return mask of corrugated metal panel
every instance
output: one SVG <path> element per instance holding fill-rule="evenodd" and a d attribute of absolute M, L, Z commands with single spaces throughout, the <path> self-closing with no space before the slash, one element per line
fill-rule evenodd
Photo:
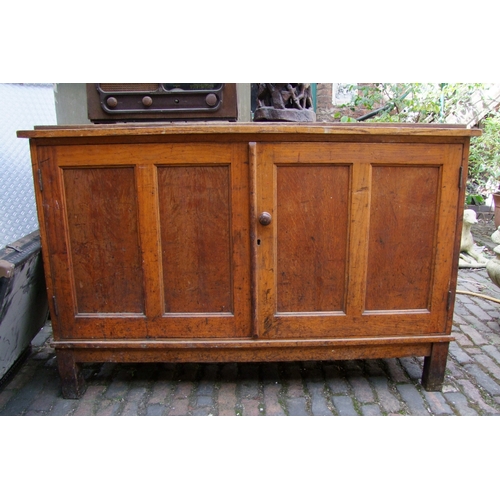
<path fill-rule="evenodd" d="M 56 117 L 53 84 L 0 84 L 0 249 L 38 229 L 38 222 L 37 218 L 28 141 L 16 138 L 16 130 L 30 129 L 37 125 L 56 125 Z"/>

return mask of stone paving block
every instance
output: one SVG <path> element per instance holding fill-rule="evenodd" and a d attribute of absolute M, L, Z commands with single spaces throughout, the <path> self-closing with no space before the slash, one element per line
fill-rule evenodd
<path fill-rule="evenodd" d="M 3 386 L 2 390 L 22 390 L 32 379 L 37 368 L 37 364 L 28 359 L 20 368 L 14 376 Z"/>
<path fill-rule="evenodd" d="M 227 382 L 229 383 L 222 384 L 218 392 L 217 397 L 218 415 L 223 416 L 235 416 L 235 410 L 237 402 L 236 391 L 236 383 L 232 382 Z"/>
<path fill-rule="evenodd" d="M 214 406 L 214 402 L 212 397 L 210 396 L 198 396 L 196 399 L 196 406 L 201 406 L 212 407 Z"/>
<path fill-rule="evenodd" d="M 361 407 L 361 411 L 362 415 L 367 416 L 382 416 L 382 413 L 379 406 L 376 404 L 367 404 L 369 405 L 364 405 Z"/>
<path fill-rule="evenodd" d="M 123 415 L 139 415 L 141 407 L 141 404 L 146 395 L 146 387 L 134 387 L 127 393 L 126 398 L 126 402 L 123 408 Z"/>
<path fill-rule="evenodd" d="M 101 400 L 99 405 L 96 410 L 96 416 L 112 416 L 119 415 L 122 404 L 120 402 L 104 399 L 106 400 Z"/>
<path fill-rule="evenodd" d="M 466 324 L 466 320 L 460 315 L 455 311 L 454 313 L 453 320 L 454 325 Z"/>
<path fill-rule="evenodd" d="M 97 403 L 101 398 L 101 394 L 106 390 L 106 386 L 102 386 L 90 385 L 87 389 L 82 397 L 76 401 L 74 412 L 74 416 L 88 416 L 95 415 L 95 408 Z"/>
<path fill-rule="evenodd" d="M 214 394 L 215 390 L 215 383 L 213 379 L 209 378 L 210 379 L 203 379 L 201 380 L 196 388 L 195 392 L 197 396 L 211 396 Z"/>
<path fill-rule="evenodd" d="M 470 315 L 470 311 L 466 309 L 464 305 L 457 300 L 455 303 L 454 308 L 454 315 L 455 313 L 457 314 L 463 318 L 465 319 L 466 315 Z"/>
<path fill-rule="evenodd" d="M 301 372 L 299 365 L 294 364 L 287 368 L 286 372 L 287 376 L 287 385 L 286 392 L 287 398 L 305 398 L 305 394 Z"/>
<path fill-rule="evenodd" d="M 123 399 L 129 388 L 129 384 L 128 381 L 119 378 L 115 378 L 110 384 L 107 388 L 105 393 L 105 397 L 111 399 Z"/>
<path fill-rule="evenodd" d="M 313 416 L 332 416 L 332 411 L 328 407 L 326 397 L 322 395 L 316 394 L 311 397 L 311 412 Z"/>
<path fill-rule="evenodd" d="M 449 355 L 453 356 L 457 361 L 458 362 L 462 364 L 465 363 L 469 363 L 473 361 L 473 359 L 455 342 L 450 342 L 449 349 Z"/>
<path fill-rule="evenodd" d="M 333 396 L 332 399 L 333 405 L 337 412 L 339 416 L 359 416 L 359 415 L 354 406 L 353 399 L 349 396 Z"/>
<path fill-rule="evenodd" d="M 306 383 L 310 398 L 311 410 L 312 415 L 317 416 L 329 416 L 333 414 L 328 407 L 327 403 L 326 388 L 324 382 L 320 381 L 319 382 L 317 378 L 313 378 L 312 380 Z"/>
<path fill-rule="evenodd" d="M 485 323 L 487 325 L 489 329 L 496 333 L 500 333 L 500 325 L 498 321 L 489 321 Z"/>
<path fill-rule="evenodd" d="M 454 357 L 449 353 L 447 360 L 445 374 L 445 384 L 448 377 L 461 378 L 465 377 L 465 370 L 464 368 L 465 364 L 462 364 L 456 361 Z M 472 363 L 474 358 L 470 358 Z"/>
<path fill-rule="evenodd" d="M 264 385 L 263 390 L 264 394 L 264 398 L 265 412 L 267 416 L 284 416 L 285 412 L 283 408 L 280 403 L 282 398 L 280 393 L 281 389 L 281 384 L 271 382 Z"/>
<path fill-rule="evenodd" d="M 0 388 L 0 411 L 7 404 L 9 400 L 17 394 L 17 391 L 13 389 Z"/>
<path fill-rule="evenodd" d="M 495 381 L 485 372 L 481 368 L 475 364 L 470 364 L 466 366 L 466 371 L 474 378 L 476 383 L 492 396 L 500 396 L 500 385 Z"/>
<path fill-rule="evenodd" d="M 404 358 L 400 358 L 401 365 L 402 365 L 411 380 L 415 381 L 419 381 L 422 375 L 422 366 L 417 362 L 415 358 L 406 357 Z"/>
<path fill-rule="evenodd" d="M 286 404 L 289 416 L 307 416 L 310 414 L 307 410 L 307 401 L 305 397 L 294 397 L 286 399 Z"/>
<path fill-rule="evenodd" d="M 192 410 L 191 415 L 194 416 L 213 416 L 213 409 L 209 406 L 197 406 Z"/>
<path fill-rule="evenodd" d="M 452 408 L 448 405 L 444 396 L 441 392 L 429 392 L 422 390 L 423 394 L 427 403 L 428 404 L 433 415 L 454 415 Z"/>
<path fill-rule="evenodd" d="M 260 403 L 257 399 L 241 398 L 242 416 L 258 416 L 264 414 L 263 408 Z"/>
<path fill-rule="evenodd" d="M 171 400 L 173 391 L 175 386 L 172 380 L 157 380 L 153 385 L 148 399 L 147 400 L 147 404 L 150 405 L 160 404 L 161 405 L 167 405 L 170 400 Z"/>
<path fill-rule="evenodd" d="M 483 352 L 481 348 L 479 347 L 466 347 L 465 346 L 464 351 L 471 356 L 473 356 L 481 354 Z"/>
<path fill-rule="evenodd" d="M 470 407 L 468 403 L 467 399 L 463 394 L 459 393 L 445 393 L 444 396 L 450 404 L 454 406 L 458 414 L 462 416 L 474 416 L 478 415 L 477 411 Z"/>
<path fill-rule="evenodd" d="M 402 384 L 397 386 L 397 390 L 408 407 L 411 415 L 420 416 L 428 416 L 430 415 L 424 403 L 424 399 L 417 389 L 413 385 L 409 384 Z"/>
<path fill-rule="evenodd" d="M 75 410 L 78 405 L 78 400 L 66 400 L 61 397 L 56 400 L 49 414 L 49 415 L 54 416 L 68 416 L 73 414 Z"/>
<path fill-rule="evenodd" d="M 453 338 L 454 336 L 456 342 L 462 347 L 472 346 L 474 345 L 471 339 L 468 337 L 460 330 L 459 332 L 453 332 Z"/>
<path fill-rule="evenodd" d="M 161 404 L 155 403 L 156 404 L 151 404 L 146 407 L 146 415 L 149 416 L 160 416 L 164 415 L 167 411 L 167 407 L 166 406 Z"/>
<path fill-rule="evenodd" d="M 43 389 L 30 405 L 29 404 L 28 410 L 32 410 L 40 412 L 49 413 L 51 409 L 54 404 L 56 399 L 54 395 L 57 390 L 54 383 Z"/>
<path fill-rule="evenodd" d="M 387 414 L 396 413 L 400 411 L 402 407 L 402 403 L 393 395 L 389 388 L 388 382 L 385 377 L 374 377 L 370 379 L 370 380 L 373 385 L 380 404 L 383 409 Z"/>
<path fill-rule="evenodd" d="M 15 384 L 8 383 L 7 388 L 11 387 L 16 389 L 15 394 L 8 400 L 6 404 L 0 412 L 0 415 L 11 416 L 17 416 L 25 414 L 29 409 L 36 410 L 40 410 L 37 408 L 33 408 L 32 405 L 38 396 L 39 397 L 43 389 L 46 379 L 47 373 L 42 369 L 35 371 L 34 367 L 30 365 L 29 369 L 24 370 L 22 374 L 25 376 L 25 385 L 18 388 Z"/>
<path fill-rule="evenodd" d="M 374 403 L 375 399 L 373 391 L 367 379 L 363 377 L 357 376 L 349 377 L 348 380 L 349 384 L 352 386 L 355 398 L 362 403 Z"/>
<path fill-rule="evenodd" d="M 186 398 L 174 399 L 172 403 L 172 406 L 168 414 L 172 416 L 185 416 L 189 415 L 189 401 L 186 396 Z"/>
<path fill-rule="evenodd" d="M 479 354 L 474 356 L 474 360 L 478 363 L 485 369 L 489 372 L 489 374 L 493 376 L 496 381 L 500 380 L 500 367 L 492 359 L 492 358 L 482 352 Z"/>
<path fill-rule="evenodd" d="M 492 407 L 487 403 L 485 401 L 478 388 L 472 384 L 469 380 L 462 379 L 457 381 L 466 397 L 470 401 L 486 414 L 493 415 L 499 415 L 500 411 Z"/>
<path fill-rule="evenodd" d="M 483 347 L 482 346 L 482 350 L 487 353 L 490 357 L 500 364 L 500 351 L 498 347 L 494 345 L 487 345 Z"/>
<path fill-rule="evenodd" d="M 468 336 L 476 346 L 486 345 L 488 343 L 486 339 L 474 328 L 469 325 L 461 325 L 460 327 L 464 334 Z"/>
<path fill-rule="evenodd" d="M 490 335 L 493 333 L 491 329 L 487 326 L 488 321 L 481 320 L 474 316 L 468 316 L 467 318 L 468 324 L 482 334 L 486 334 Z"/>
<path fill-rule="evenodd" d="M 347 394 L 349 389 L 347 384 L 340 369 L 338 365 L 326 365 L 323 369 L 325 376 L 325 382 L 332 394 Z"/>
<path fill-rule="evenodd" d="M 388 358 L 383 360 L 383 364 L 384 364 L 386 368 L 390 378 L 394 383 L 406 382 L 409 380 L 407 375 L 403 368 L 399 359 L 395 358 Z"/>
<path fill-rule="evenodd" d="M 238 385 L 239 389 L 238 390 L 240 398 L 249 399 L 257 398 L 259 394 L 260 389 L 259 378 L 259 368 L 258 364 L 252 363 L 245 363 L 240 366 L 240 382 Z"/>
<path fill-rule="evenodd" d="M 53 331 L 52 330 L 52 326 L 50 322 L 47 322 L 44 326 L 35 336 L 32 340 L 31 342 L 31 346 L 34 347 L 41 347 L 50 339 L 51 339 Z"/>
<path fill-rule="evenodd" d="M 195 385 L 193 381 L 186 380 L 182 380 L 176 384 L 174 391 L 174 399 L 188 399 L 193 391 L 194 393 Z"/>

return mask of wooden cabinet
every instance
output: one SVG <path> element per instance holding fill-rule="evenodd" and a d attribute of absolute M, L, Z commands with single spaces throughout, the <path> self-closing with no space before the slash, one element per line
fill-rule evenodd
<path fill-rule="evenodd" d="M 54 330 L 54 340 L 65 397 L 79 397 L 85 388 L 79 365 L 86 362 L 201 362 L 314 360 L 425 356 L 423 384 L 428 390 L 439 390 L 443 380 L 451 329 L 469 140 L 477 132 L 462 128 L 426 127 L 269 124 L 163 125 L 42 128 L 17 133 L 30 139 L 43 252 Z"/>

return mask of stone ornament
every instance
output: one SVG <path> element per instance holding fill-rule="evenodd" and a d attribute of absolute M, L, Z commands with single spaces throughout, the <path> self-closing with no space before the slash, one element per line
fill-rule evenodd
<path fill-rule="evenodd" d="M 476 212 L 471 209 L 464 210 L 459 262 L 459 268 L 473 268 L 486 267 L 488 260 L 481 254 L 482 250 L 476 245 L 475 245 L 473 237 L 471 233 L 471 226 L 477 223 L 477 219 Z"/>
<path fill-rule="evenodd" d="M 257 106 L 254 116 L 254 121 L 293 122 L 316 122 L 316 115 L 313 109 L 311 85 L 308 83 L 258 83 Z"/>
<path fill-rule="evenodd" d="M 487 262 L 486 268 L 488 275 L 493 283 L 499 287 L 500 287 L 500 226 L 491 236 L 492 241 L 498 245 L 493 249 L 495 257 Z"/>

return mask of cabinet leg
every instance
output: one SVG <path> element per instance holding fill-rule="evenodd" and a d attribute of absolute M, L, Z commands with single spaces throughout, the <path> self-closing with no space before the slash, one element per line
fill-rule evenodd
<path fill-rule="evenodd" d="M 435 343 L 432 345 L 431 354 L 424 358 L 424 364 L 422 378 L 422 385 L 426 391 L 432 392 L 437 391 L 441 391 L 444 379 L 449 345 L 448 341 L 441 343 Z"/>
<path fill-rule="evenodd" d="M 80 364 L 75 362 L 74 353 L 70 350 L 65 349 L 57 351 L 57 358 L 60 377 L 61 377 L 62 391 L 63 398 L 68 399 L 79 399 L 84 393 L 86 389 L 86 385 L 80 368 Z"/>

